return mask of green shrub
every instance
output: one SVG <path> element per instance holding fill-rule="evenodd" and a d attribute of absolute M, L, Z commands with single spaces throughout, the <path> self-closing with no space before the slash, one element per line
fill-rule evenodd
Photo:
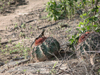
<path fill-rule="evenodd" d="M 94 31 L 94 32 L 100 32 L 100 21 L 99 18 L 100 18 L 99 8 L 100 8 L 100 6 L 98 5 L 98 2 L 100 2 L 99 0 L 96 1 L 93 1 L 93 3 L 88 1 L 88 3 L 87 2 L 85 2 L 85 5 L 84 2 L 83 3 L 84 4 L 84 8 L 89 7 L 89 9 L 88 8 L 86 12 L 84 11 L 83 14 L 79 16 L 80 16 L 82 21 L 79 23 L 78 28 L 75 29 L 79 32 L 77 33 L 78 36 L 77 37 L 79 37 L 79 35 L 81 35 L 82 33 L 85 33 L 85 32 L 90 31 L 91 32 L 91 31 Z M 76 44 L 77 41 L 78 39 L 76 39 L 76 36 L 72 36 L 72 38 L 69 41 L 71 42 L 71 45 Z M 86 0 L 83 0 L 86 1 Z M 73 38 L 75 38 L 73 39 Z M 89 3 L 89 4 L 88 4 Z M 91 4 L 92 3 L 92 4 Z M 87 4 L 87 5 L 86 4 Z M 90 5 L 91 5 L 91 6 Z M 89 6 L 90 6 L 90 7 Z"/>
<path fill-rule="evenodd" d="M 55 21 L 59 19 L 67 17 L 69 18 L 73 17 L 71 16 L 74 15 L 77 8 L 80 8 L 75 5 L 77 1 L 78 0 L 73 1 L 75 0 L 61 0 L 57 1 L 53 0 L 50 0 L 46 5 L 46 12 L 48 12 L 47 18 L 48 16 L 51 20 L 55 20 Z"/>
<path fill-rule="evenodd" d="M 59 6 L 55 0 L 50 0 L 46 5 L 46 11 L 48 12 L 48 16 L 46 17 L 50 17 L 51 20 L 58 20 L 61 16 L 64 11 L 61 10 L 62 5 L 59 3 Z"/>

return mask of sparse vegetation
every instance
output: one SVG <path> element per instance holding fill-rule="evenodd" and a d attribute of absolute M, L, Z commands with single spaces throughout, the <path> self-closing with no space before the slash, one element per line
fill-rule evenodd
<path fill-rule="evenodd" d="M 23 28 L 25 28 L 25 24 L 24 23 L 20 26 Z"/>
<path fill-rule="evenodd" d="M 93 3 L 90 1 L 83 0 L 85 1 L 84 6 L 84 8 L 88 8 L 84 10 L 86 11 L 82 12 L 84 13 L 80 15 L 82 21 L 80 22 L 79 23 L 78 28 L 75 29 L 79 32 L 73 36 L 72 37 L 69 41 L 71 41 L 71 44 L 76 44 L 77 40 L 77 37 L 81 36 L 79 35 L 87 31 L 91 31 L 100 32 L 100 25 L 99 27 L 100 23 L 99 21 L 100 21 L 99 17 L 100 19 L 100 15 L 99 10 L 100 12 L 99 8 L 100 8 L 98 3 L 100 2 L 99 0 L 93 1 Z M 73 38 L 74 38 L 74 39 L 73 40 Z"/>
<path fill-rule="evenodd" d="M 56 74 L 56 70 L 55 69 L 57 63 L 55 63 L 52 68 L 50 72 L 51 75 Z"/>
<path fill-rule="evenodd" d="M 0 0 L 0 14 L 10 13 L 14 11 L 17 6 L 20 5 L 26 4 L 25 0 Z M 14 7 L 15 7 L 15 8 L 14 9 Z"/>
<path fill-rule="evenodd" d="M 25 34 L 22 32 L 20 32 L 19 36 L 21 37 L 25 37 Z"/>
<path fill-rule="evenodd" d="M 5 49 L 2 49 L 2 47 L 0 45 L 2 53 L 5 54 L 18 54 L 25 57 L 25 59 L 28 55 L 29 50 L 30 52 L 30 48 L 26 47 L 25 48 L 22 44 L 21 46 L 21 43 L 17 43 L 19 44 L 15 44 L 13 45 L 15 46 L 11 47 L 7 45 L 6 44 Z"/>

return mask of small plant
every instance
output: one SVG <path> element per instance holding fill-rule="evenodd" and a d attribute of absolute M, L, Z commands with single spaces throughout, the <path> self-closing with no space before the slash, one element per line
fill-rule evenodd
<path fill-rule="evenodd" d="M 24 69 L 23 72 L 26 72 L 28 70 Z"/>
<path fill-rule="evenodd" d="M 7 42 L 11 43 L 13 41 L 11 39 Z"/>
<path fill-rule="evenodd" d="M 10 5 L 10 2 L 6 3 L 9 5 Z"/>
<path fill-rule="evenodd" d="M 6 48 L 8 48 L 8 45 L 6 45 Z"/>
<path fill-rule="evenodd" d="M 27 46 L 23 51 L 24 57 L 27 58 L 28 54 L 27 52 L 30 50 Z"/>
<path fill-rule="evenodd" d="M 77 34 L 71 36 L 73 37 L 68 41 L 72 42 L 69 44 L 73 45 L 77 44 L 78 38 L 79 38 L 79 34 L 75 35 Z"/>
<path fill-rule="evenodd" d="M 9 62 L 10 61 L 5 61 L 5 64 Z"/>
<path fill-rule="evenodd" d="M 18 50 L 16 49 L 8 51 L 11 53 L 9 54 L 18 53 Z"/>
<path fill-rule="evenodd" d="M 20 32 L 19 36 L 21 37 L 25 37 L 25 34 L 21 32 Z"/>
<path fill-rule="evenodd" d="M 23 28 L 25 28 L 25 24 L 24 23 L 20 26 Z"/>
<path fill-rule="evenodd" d="M 1 48 L 1 52 L 4 52 L 3 48 L 2 50 Z"/>
<path fill-rule="evenodd" d="M 17 22 L 14 27 L 15 28 L 17 28 L 18 27 Z"/>
<path fill-rule="evenodd" d="M 50 74 L 56 74 L 56 70 L 54 69 L 56 66 L 57 62 L 56 62 L 50 72 Z"/>
<path fill-rule="evenodd" d="M 31 32 L 31 34 L 32 36 L 33 32 Z"/>
<path fill-rule="evenodd" d="M 40 70 L 37 70 L 38 74 L 40 74 Z"/>
<path fill-rule="evenodd" d="M 98 71 L 98 74 L 100 74 L 100 68 Z"/>
<path fill-rule="evenodd" d="M 31 30 L 32 26 L 30 26 L 30 28 Z"/>

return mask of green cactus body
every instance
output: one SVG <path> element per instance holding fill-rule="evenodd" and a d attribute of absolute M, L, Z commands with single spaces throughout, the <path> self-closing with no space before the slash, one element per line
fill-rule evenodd
<path fill-rule="evenodd" d="M 100 53 L 100 34 L 95 32 L 91 32 L 86 39 L 86 40 L 77 45 L 77 53 L 79 57 L 81 53 L 82 56 L 83 55 L 89 54 Z"/>
<path fill-rule="evenodd" d="M 49 37 L 45 39 L 42 43 L 37 46 L 36 45 L 33 49 L 32 56 L 35 57 L 40 61 L 46 60 L 46 59 L 51 57 L 53 53 L 54 54 L 57 54 L 60 48 L 60 45 L 58 41 L 52 37 Z"/>

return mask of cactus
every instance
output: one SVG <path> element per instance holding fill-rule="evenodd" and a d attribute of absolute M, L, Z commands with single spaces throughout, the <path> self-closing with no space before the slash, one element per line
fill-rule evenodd
<path fill-rule="evenodd" d="M 52 57 L 52 54 L 55 54 L 55 56 L 58 52 L 60 48 L 60 45 L 58 41 L 52 37 L 49 37 L 41 36 L 37 38 L 36 38 L 34 43 L 32 43 L 32 50 L 31 54 L 33 55 L 30 55 L 34 58 L 35 58 L 40 61 L 42 61 Z M 43 32 L 42 34 L 44 34 Z"/>
<path fill-rule="evenodd" d="M 77 53 L 79 57 L 81 53 L 81 55 L 88 55 L 88 54 L 100 53 L 100 34 L 96 32 L 89 32 L 88 34 L 85 33 L 85 34 L 82 35 L 79 39 L 79 42 L 77 46 L 77 52 L 79 52 Z M 84 37 L 83 40 L 82 37 Z M 80 39 L 81 38 L 81 39 Z"/>

